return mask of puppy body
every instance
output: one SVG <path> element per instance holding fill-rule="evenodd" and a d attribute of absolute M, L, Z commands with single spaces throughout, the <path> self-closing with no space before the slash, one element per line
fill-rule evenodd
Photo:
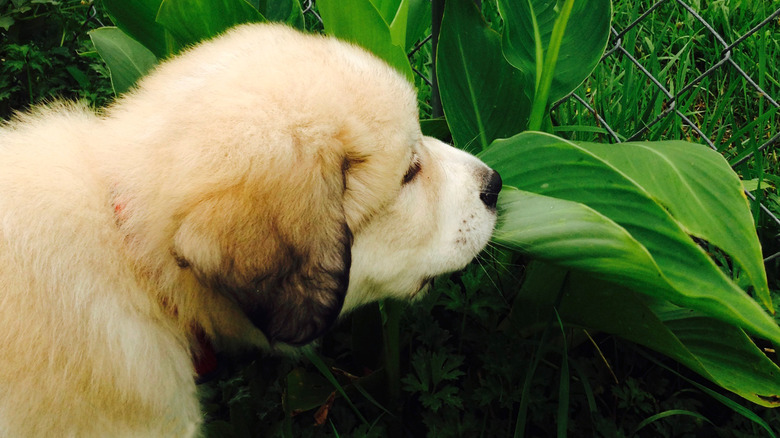
<path fill-rule="evenodd" d="M 154 285 L 136 274 L 111 212 L 106 210 L 109 194 L 104 178 L 89 165 L 88 147 L 96 116 L 81 109 L 61 107 L 30 116 L 39 123 L 18 126 L 0 135 L 0 324 L 0 436 L 96 436 L 111 430 L 114 436 L 171 436 L 193 434 L 200 419 L 186 337 L 155 301 Z"/>
<path fill-rule="evenodd" d="M 201 422 L 191 357 L 198 354 L 197 332 L 222 349 L 245 344 L 266 347 L 271 343 L 306 344 L 329 328 L 341 312 L 382 297 L 408 298 L 418 293 L 433 276 L 463 267 L 488 241 L 495 219 L 495 205 L 480 199 L 480 193 L 496 192 L 495 175 L 475 158 L 420 134 L 413 89 L 395 71 L 360 49 L 329 38 L 303 35 L 282 26 L 247 24 L 159 66 L 137 89 L 100 114 L 74 104 L 55 104 L 18 117 L 0 131 L 0 436 L 194 436 Z"/>

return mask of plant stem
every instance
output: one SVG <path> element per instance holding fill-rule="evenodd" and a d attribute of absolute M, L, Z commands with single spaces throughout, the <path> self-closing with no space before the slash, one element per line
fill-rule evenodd
<path fill-rule="evenodd" d="M 400 318 L 403 304 L 394 300 L 388 299 L 383 302 L 383 306 L 386 319 L 384 324 L 383 331 L 385 354 L 385 370 L 387 378 L 388 395 L 390 408 L 391 411 L 397 411 L 400 399 Z"/>
<path fill-rule="evenodd" d="M 529 130 L 538 131 L 542 129 L 543 120 L 548 106 L 549 93 L 553 78 L 561 44 L 565 30 L 573 8 L 574 0 L 566 0 L 554 25 L 546 55 L 541 79 L 535 91 L 534 100 L 529 122 Z"/>
<path fill-rule="evenodd" d="M 432 118 L 444 117 L 438 85 L 436 64 L 439 33 L 444 12 L 444 6 L 445 0 L 432 0 L 431 4 L 432 10 L 432 57 L 433 61 L 432 70 L 432 79 L 431 96 Z"/>

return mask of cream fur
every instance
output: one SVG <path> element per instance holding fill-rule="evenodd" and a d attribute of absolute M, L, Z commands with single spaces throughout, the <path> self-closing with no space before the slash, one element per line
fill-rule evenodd
<path fill-rule="evenodd" d="M 400 75 L 365 51 L 331 38 L 305 35 L 279 25 L 244 25 L 162 64 L 129 94 L 101 113 L 69 102 L 53 104 L 19 116 L 0 129 L 0 437 L 74 436 L 79 437 L 197 436 L 201 420 L 191 356 L 198 353 L 192 330 L 201 329 L 218 348 L 275 343 L 305 344 L 328 329 L 338 315 L 364 303 L 385 297 L 412 298 L 433 276 L 461 268 L 485 246 L 495 222 L 495 207 L 480 200 L 480 193 L 498 191 L 492 171 L 474 157 L 420 134 L 414 90 Z M 407 184 L 402 182 L 414 159 L 421 169 Z"/>

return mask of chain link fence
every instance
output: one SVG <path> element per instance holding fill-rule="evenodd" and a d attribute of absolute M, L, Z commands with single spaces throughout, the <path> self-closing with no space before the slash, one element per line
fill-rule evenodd
<path fill-rule="evenodd" d="M 743 177 L 763 173 L 762 166 L 778 169 L 777 146 L 780 141 L 780 76 L 777 67 L 780 41 L 780 5 L 767 1 L 765 16 L 747 16 L 750 27 L 740 32 L 729 26 L 729 3 L 745 6 L 745 2 L 711 2 L 704 8 L 701 1 L 661 0 L 646 7 L 618 13 L 620 4 L 628 1 L 617 0 L 610 40 L 596 72 L 584 85 L 554 104 L 552 109 L 570 117 L 584 110 L 591 116 L 592 124 L 605 133 L 603 140 L 616 142 L 637 140 L 684 139 L 705 144 L 722 153 Z M 745 194 L 761 213 L 766 228 L 774 230 L 771 239 L 778 243 L 780 224 L 777 207 L 769 208 L 766 202 L 746 189 Z M 630 78 L 634 86 L 643 90 L 628 90 L 618 97 L 625 101 L 618 111 L 610 110 L 616 93 L 609 93 L 605 88 L 615 89 Z M 713 10 L 707 16 L 700 12 L 714 7 L 720 3 L 722 20 L 713 24 Z M 619 110 L 639 116 L 632 124 L 621 118 Z M 773 253 L 765 254 L 765 263 L 780 257 L 776 247 Z M 657 46 L 658 42 L 681 46 L 678 50 Z M 687 55 L 693 60 L 685 67 L 683 59 Z M 657 33 L 665 33 L 678 40 L 660 37 Z M 597 84 L 603 80 L 619 82 L 610 84 Z M 633 97 L 641 94 L 651 96 L 645 99 Z M 701 96 L 715 90 L 716 96 Z M 727 94 L 722 105 L 716 103 Z M 636 104 L 637 108 L 627 108 L 627 104 Z M 600 86 L 602 93 L 592 92 Z M 588 118 L 579 118 L 586 124 Z"/>

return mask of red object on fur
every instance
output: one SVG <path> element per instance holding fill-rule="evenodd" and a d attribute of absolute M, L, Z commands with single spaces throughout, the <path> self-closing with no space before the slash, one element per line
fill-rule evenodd
<path fill-rule="evenodd" d="M 217 358 L 213 347 L 210 341 L 206 337 L 202 330 L 195 330 L 195 334 L 198 345 L 198 351 L 193 353 L 192 358 L 193 364 L 198 378 L 201 378 L 215 371 L 217 367 Z"/>

